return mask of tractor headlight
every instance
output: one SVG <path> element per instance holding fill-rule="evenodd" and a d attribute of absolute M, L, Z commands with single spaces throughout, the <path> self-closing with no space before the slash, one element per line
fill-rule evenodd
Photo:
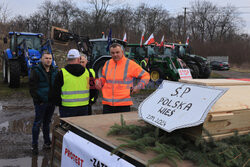
<path fill-rule="evenodd" d="M 31 59 L 32 61 L 36 61 L 40 59 L 41 58 L 39 58 L 35 56 L 34 55 Z"/>

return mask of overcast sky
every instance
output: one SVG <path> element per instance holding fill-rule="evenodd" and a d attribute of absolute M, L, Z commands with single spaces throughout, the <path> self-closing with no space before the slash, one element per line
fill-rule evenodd
<path fill-rule="evenodd" d="M 187 12 L 191 4 L 195 0 L 120 0 L 120 5 L 128 5 L 132 7 L 136 7 L 137 6 L 141 4 L 139 3 L 145 3 L 150 6 L 161 6 L 166 9 L 171 13 L 169 14 L 176 15 L 184 12 L 184 7 L 187 7 Z M 0 4 L 4 3 L 7 4 L 11 12 L 11 16 L 13 17 L 18 14 L 25 15 L 23 16 L 28 16 L 33 13 L 38 9 L 38 6 L 45 0 L 0 0 Z M 244 20 L 246 25 L 243 30 L 243 32 L 248 33 L 250 34 L 250 0 L 206 0 L 211 2 L 215 5 L 220 7 L 229 5 L 229 4 L 237 8 L 237 12 L 239 12 L 239 16 Z M 75 2 L 78 7 L 82 9 L 89 9 L 87 5 L 88 0 L 73 0 L 71 1 Z M 52 1 L 56 1 L 58 0 L 54 0 Z"/>

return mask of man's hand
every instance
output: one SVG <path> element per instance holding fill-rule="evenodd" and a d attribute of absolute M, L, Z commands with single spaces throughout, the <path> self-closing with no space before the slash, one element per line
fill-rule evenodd
<path fill-rule="evenodd" d="M 131 95 L 139 93 L 140 89 L 136 86 L 132 88 Z"/>
<path fill-rule="evenodd" d="M 95 81 L 95 85 L 96 89 L 100 90 L 102 87 L 101 79 L 96 79 Z"/>

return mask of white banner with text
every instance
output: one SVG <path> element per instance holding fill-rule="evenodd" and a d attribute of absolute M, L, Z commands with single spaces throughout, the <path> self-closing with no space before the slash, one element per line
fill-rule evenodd
<path fill-rule="evenodd" d="M 139 115 L 143 120 L 164 130 L 170 132 L 174 130 L 189 127 L 196 126 L 203 123 L 209 111 L 214 104 L 228 89 L 219 87 L 212 87 L 178 82 L 168 81 L 164 80 L 157 90 L 149 96 L 140 104 L 139 109 Z"/>
<path fill-rule="evenodd" d="M 63 139 L 63 143 L 61 161 L 61 167 L 133 167 L 135 166 L 131 164 L 118 156 L 114 154 L 112 154 L 108 151 L 89 141 L 85 139 L 70 131 L 69 131 L 64 135 Z"/>

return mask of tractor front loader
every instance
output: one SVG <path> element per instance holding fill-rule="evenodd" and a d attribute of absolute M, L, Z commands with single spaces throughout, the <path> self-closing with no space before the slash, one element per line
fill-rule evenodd
<path fill-rule="evenodd" d="M 73 33 L 68 32 L 68 30 L 53 26 L 52 29 L 51 35 L 55 42 L 57 42 L 57 41 L 61 44 L 67 45 L 69 41 L 75 41 L 76 47 L 77 45 L 78 50 L 87 55 L 88 61 L 88 62 L 87 66 L 95 70 L 97 77 L 101 76 L 101 72 L 104 65 L 107 60 L 111 59 L 111 55 L 110 54 L 108 49 L 107 51 L 108 42 L 108 38 L 89 39 L 89 38 L 85 36 L 81 36 Z M 112 39 L 112 43 L 115 42 L 120 44 L 125 47 L 127 43 L 119 39 L 113 38 Z"/>

